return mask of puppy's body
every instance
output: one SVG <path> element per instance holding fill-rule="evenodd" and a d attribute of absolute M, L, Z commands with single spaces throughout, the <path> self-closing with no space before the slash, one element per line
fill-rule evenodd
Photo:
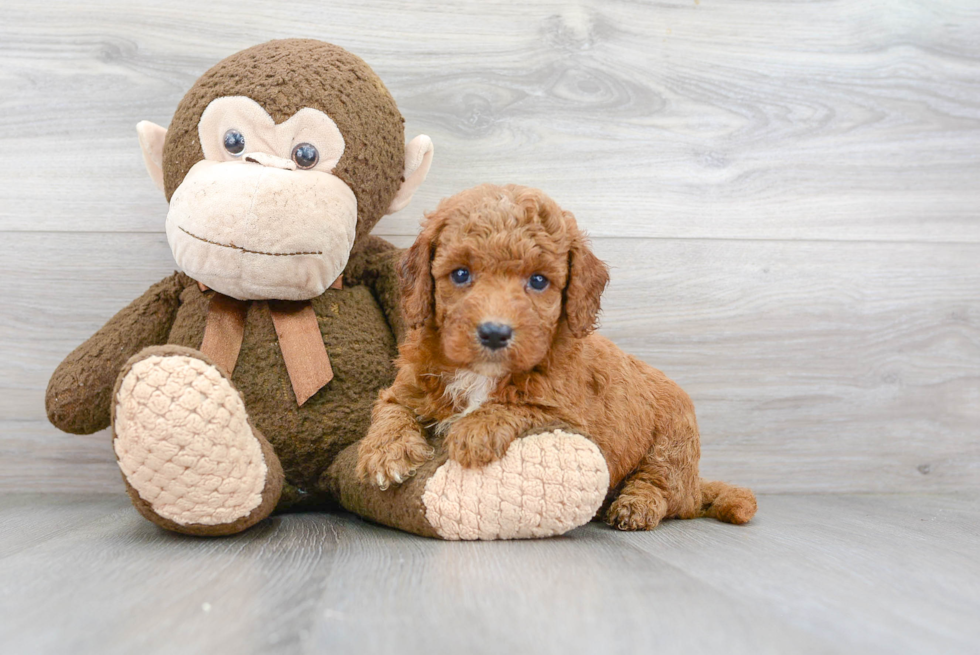
<path fill-rule="evenodd" d="M 370 432 L 360 445 L 359 472 L 383 485 L 400 482 L 432 454 L 426 437 L 445 439 L 448 456 L 466 466 L 482 466 L 502 457 L 511 442 L 530 430 L 556 424 L 588 435 L 604 454 L 610 472 L 610 494 L 603 512 L 607 521 L 622 529 L 651 529 L 664 518 L 690 518 L 706 515 L 735 523 L 747 522 L 756 510 L 750 490 L 699 480 L 699 437 L 693 405 L 686 392 L 659 371 L 625 353 L 607 339 L 592 332 L 608 275 L 605 267 L 589 250 L 572 217 L 535 189 L 485 185 L 442 202 L 407 255 L 404 280 L 406 318 L 415 328 L 400 350 L 399 371 L 394 385 L 380 394 Z"/>

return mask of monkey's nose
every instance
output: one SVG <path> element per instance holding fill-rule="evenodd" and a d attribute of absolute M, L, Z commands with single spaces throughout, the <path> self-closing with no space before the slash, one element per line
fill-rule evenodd
<path fill-rule="evenodd" d="M 269 167 L 277 168 L 285 170 L 296 170 L 297 166 L 295 162 L 290 159 L 287 159 L 261 152 L 247 153 L 244 157 L 244 161 L 258 164 Z"/>
<path fill-rule="evenodd" d="M 497 350 L 506 347 L 513 334 L 513 330 L 510 326 L 503 324 L 490 322 L 486 322 L 479 325 L 477 329 L 477 334 L 483 346 L 491 350 Z"/>

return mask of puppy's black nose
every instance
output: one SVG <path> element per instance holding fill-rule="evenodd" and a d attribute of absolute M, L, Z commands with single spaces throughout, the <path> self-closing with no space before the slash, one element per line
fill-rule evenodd
<path fill-rule="evenodd" d="M 479 325 L 477 329 L 477 333 L 482 345 L 492 350 L 497 350 L 506 347 L 513 334 L 513 330 L 510 326 L 498 323 L 485 322 Z"/>

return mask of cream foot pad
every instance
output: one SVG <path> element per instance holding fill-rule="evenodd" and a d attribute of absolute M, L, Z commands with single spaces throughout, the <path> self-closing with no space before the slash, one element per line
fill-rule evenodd
<path fill-rule="evenodd" d="M 596 445 L 583 436 L 557 430 L 529 436 L 514 441 L 503 458 L 481 469 L 465 469 L 452 460 L 440 467 L 426 484 L 422 499 L 428 521 L 442 538 L 450 540 L 478 540 L 536 538 L 562 534 L 591 520 L 601 505 L 608 491 L 609 475 L 604 458 Z"/>
<path fill-rule="evenodd" d="M 119 385 L 116 397 L 114 449 L 121 469 L 127 481 L 158 515 L 179 525 L 216 525 L 230 523 L 247 516 L 261 504 L 268 470 L 259 440 L 254 437 L 241 396 L 214 367 L 193 356 L 149 356 L 134 363 Z"/>

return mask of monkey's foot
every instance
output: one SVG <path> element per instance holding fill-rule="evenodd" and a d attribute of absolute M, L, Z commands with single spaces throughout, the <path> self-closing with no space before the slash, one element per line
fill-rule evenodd
<path fill-rule="evenodd" d="M 609 477 L 607 465 L 597 446 L 585 437 L 560 430 L 555 430 L 525 437 L 514 441 L 503 458 L 480 469 L 466 469 L 454 461 L 446 461 L 427 482 L 422 498 L 427 519 L 440 537 L 450 540 L 482 540 L 535 538 L 559 535 L 590 521 L 600 507 L 608 491 Z"/>
<path fill-rule="evenodd" d="M 420 465 L 415 475 L 385 490 L 356 474 L 358 447 L 356 443 L 343 450 L 320 482 L 322 488 L 335 496 L 345 508 L 367 519 L 416 534 L 450 540 L 473 540 L 514 539 L 556 536 L 589 522 L 599 509 L 608 491 L 609 475 L 605 460 L 596 445 L 587 438 L 561 430 L 549 430 L 514 440 L 503 458 L 482 468 L 466 468 L 448 460 L 443 444 L 437 444 L 436 456 Z"/>
<path fill-rule="evenodd" d="M 174 346 L 147 348 L 126 363 L 115 388 L 113 410 L 114 450 L 134 506 L 146 518 L 169 530 L 196 535 L 229 535 L 246 529 L 271 514 L 279 498 L 284 480 L 281 466 L 268 441 L 250 424 L 242 398 L 229 380 L 198 351 Z"/>

